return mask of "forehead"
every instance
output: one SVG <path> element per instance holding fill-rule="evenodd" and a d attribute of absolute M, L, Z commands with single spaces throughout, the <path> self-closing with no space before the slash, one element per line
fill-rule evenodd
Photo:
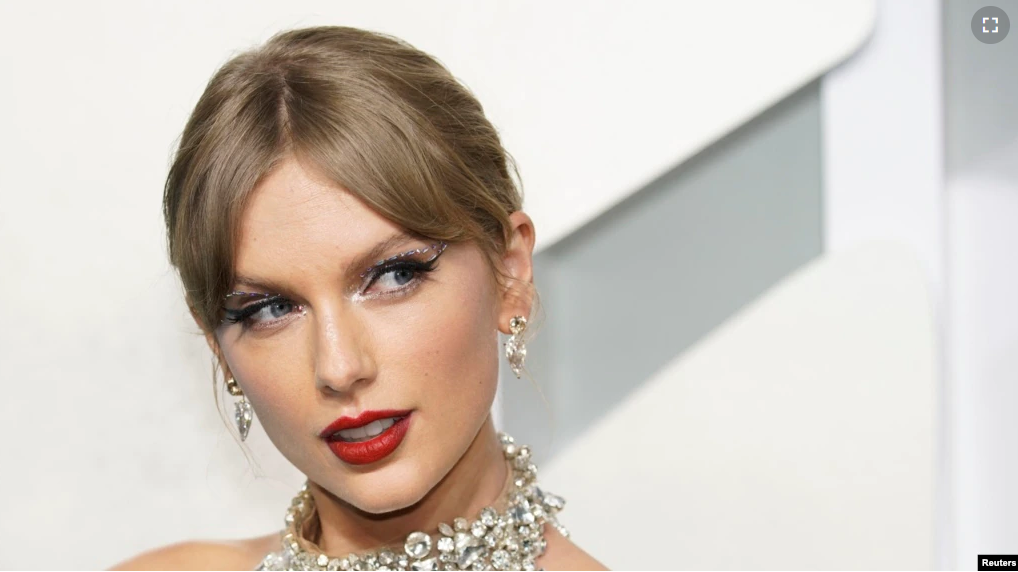
<path fill-rule="evenodd" d="M 399 226 L 379 215 L 351 193 L 291 159 L 286 159 L 266 176 L 253 191 L 241 217 L 236 255 L 236 271 L 241 274 L 270 271 L 285 262 L 290 266 L 299 259 L 326 256 L 332 260 L 346 259 L 372 246 L 381 239 L 401 230 Z"/>

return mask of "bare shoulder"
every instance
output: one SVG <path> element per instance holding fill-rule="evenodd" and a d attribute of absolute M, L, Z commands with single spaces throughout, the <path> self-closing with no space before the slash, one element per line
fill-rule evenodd
<path fill-rule="evenodd" d="M 587 553 L 568 538 L 563 536 L 551 525 L 545 527 L 545 538 L 547 542 L 546 552 L 540 558 L 538 563 L 541 568 L 549 571 L 558 570 L 608 570 L 608 568 Z"/>
<path fill-rule="evenodd" d="M 273 533 L 265 536 L 235 541 L 202 541 L 192 540 L 180 542 L 144 552 L 113 566 L 108 570 L 254 570 L 268 552 L 278 549 L 279 533 Z"/>

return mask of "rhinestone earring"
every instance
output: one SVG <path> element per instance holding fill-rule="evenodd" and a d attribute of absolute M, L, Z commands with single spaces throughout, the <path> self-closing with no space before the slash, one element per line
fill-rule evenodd
<path fill-rule="evenodd" d="M 233 377 L 229 377 L 225 382 L 228 392 L 234 396 L 240 396 L 240 400 L 235 403 L 235 423 L 242 441 L 246 440 L 253 418 L 253 410 L 248 400 Z"/>
<path fill-rule="evenodd" d="M 520 315 L 512 317 L 510 324 L 510 328 L 512 335 L 508 341 L 504 344 L 506 347 L 506 356 L 509 362 L 511 369 L 518 379 L 521 377 L 521 373 L 526 355 L 526 348 L 522 336 L 527 324 L 526 318 Z"/>

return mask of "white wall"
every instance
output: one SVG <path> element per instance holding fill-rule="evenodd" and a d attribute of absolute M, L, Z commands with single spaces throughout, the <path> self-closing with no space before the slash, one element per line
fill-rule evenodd
<path fill-rule="evenodd" d="M 941 4 L 938 0 L 878 1 L 876 26 L 866 45 L 848 61 L 824 76 L 821 85 L 823 133 L 825 251 L 833 254 L 848 251 L 873 241 L 893 241 L 911 252 L 922 270 L 937 338 L 937 443 L 936 566 L 953 568 L 955 525 L 951 509 L 953 494 L 950 466 L 951 404 L 944 372 L 945 356 L 943 349 L 946 321 L 945 293 L 948 281 L 946 257 L 943 74 Z"/>
<path fill-rule="evenodd" d="M 257 424 L 248 440 L 267 478 L 254 480 L 212 406 L 208 353 L 183 307 L 176 279 L 166 263 L 160 208 L 161 188 L 172 144 L 210 74 L 234 52 L 257 43 L 281 28 L 326 23 L 356 25 L 395 34 L 438 56 L 477 93 L 520 163 L 542 246 L 566 234 L 681 159 L 697 151 L 849 54 L 865 34 L 872 14 L 869 2 L 735 2 L 721 15 L 707 2 L 629 4 L 619 12 L 613 3 L 339 2 L 199 2 L 145 3 L 109 0 L 101 2 L 0 2 L 0 108 L 0 271 L 0 297 L 9 301 L 5 327 L 0 330 L 0 382 L 9 393 L 0 403 L 0 429 L 11 437 L 0 443 L 4 469 L 0 484 L 0 537 L 19 550 L 0 552 L 0 568 L 103 567 L 141 549 L 186 538 L 232 538 L 262 534 L 281 525 L 280 514 L 301 479 L 273 450 Z M 719 17 L 726 23 L 725 35 L 713 30 Z"/>
<path fill-rule="evenodd" d="M 1013 412 L 1018 399 L 1018 279 L 1014 256 L 1018 246 L 1018 91 L 1018 77 L 1013 72 L 1018 56 L 1018 34 L 1013 27 L 1008 37 L 998 44 L 986 45 L 974 40 L 968 25 L 972 16 L 984 3 L 971 0 L 954 0 L 944 3 L 947 147 L 946 193 L 948 216 L 949 289 L 948 294 L 948 371 L 951 393 L 954 491 L 953 510 L 957 528 L 954 567 L 973 569 L 977 554 L 1014 553 L 1018 544 L 1018 492 L 1015 487 L 1018 462 L 1010 452 L 1018 450 L 1018 419 Z M 1006 11 L 1013 23 L 1018 16 L 1018 0 L 1005 0 L 993 4 Z"/>
<path fill-rule="evenodd" d="M 551 491 L 569 491 L 568 503 L 560 518 L 580 544 L 598 546 L 606 565 L 618 569 L 655 570 L 924 570 L 933 568 L 934 415 L 936 351 L 924 271 L 909 248 L 893 241 L 878 241 L 820 257 L 790 275 L 664 367 L 542 470 L 542 480 Z"/>

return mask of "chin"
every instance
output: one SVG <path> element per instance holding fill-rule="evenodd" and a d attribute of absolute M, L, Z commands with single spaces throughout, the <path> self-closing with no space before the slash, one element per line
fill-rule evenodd
<path fill-rule="evenodd" d="M 371 514 L 383 514 L 411 507 L 422 500 L 441 479 L 441 474 L 432 479 L 428 478 L 429 472 L 427 467 L 411 466 L 407 463 L 401 463 L 379 471 L 374 471 L 350 477 L 343 488 L 344 494 L 335 495 L 363 512 Z"/>

